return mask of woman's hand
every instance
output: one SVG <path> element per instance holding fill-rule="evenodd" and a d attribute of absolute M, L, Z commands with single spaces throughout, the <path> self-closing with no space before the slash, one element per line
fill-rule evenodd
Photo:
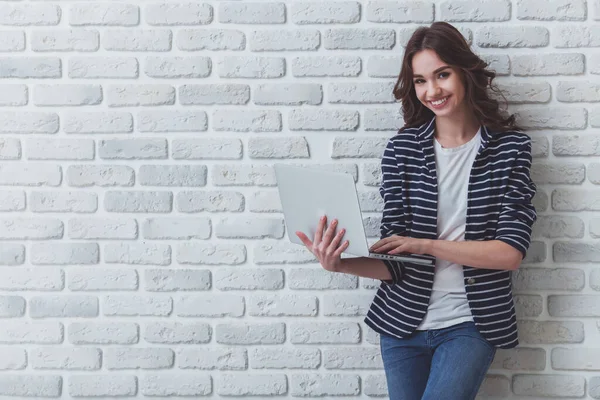
<path fill-rule="evenodd" d="M 402 253 L 421 254 L 429 254 L 429 249 L 431 241 L 428 239 L 420 239 L 401 236 L 393 235 L 380 240 L 371 246 L 370 251 L 379 253 L 396 254 Z"/>
<path fill-rule="evenodd" d="M 337 224 L 337 220 L 334 219 L 323 235 L 327 217 L 323 216 L 319 221 L 317 227 L 313 243 L 304 233 L 298 231 L 296 234 L 304 244 L 318 260 L 325 270 L 336 272 L 340 271 L 341 261 L 341 255 L 350 243 L 346 240 L 340 246 L 340 243 L 345 233 L 345 229 L 341 229 L 338 234 L 334 235 Z"/>

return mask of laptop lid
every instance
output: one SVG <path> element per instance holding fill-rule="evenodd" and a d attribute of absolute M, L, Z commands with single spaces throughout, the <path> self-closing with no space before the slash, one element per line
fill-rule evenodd
<path fill-rule="evenodd" d="M 327 225 L 334 219 L 338 219 L 338 228 L 346 228 L 343 240 L 349 240 L 349 245 L 344 253 L 365 257 L 369 256 L 369 248 L 365 232 L 355 184 L 353 176 L 347 173 L 324 171 L 320 169 L 283 164 L 275 164 L 274 166 L 280 198 L 283 210 L 288 238 L 293 243 L 304 245 L 294 232 L 299 231 L 304 233 L 312 240 L 315 234 L 319 218 L 324 215 L 328 216 Z"/>

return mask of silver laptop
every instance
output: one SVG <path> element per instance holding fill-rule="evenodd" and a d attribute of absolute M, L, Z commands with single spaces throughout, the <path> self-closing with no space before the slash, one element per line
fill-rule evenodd
<path fill-rule="evenodd" d="M 344 252 L 352 255 L 373 258 L 408 262 L 426 265 L 434 265 L 434 260 L 413 254 L 392 255 L 370 252 L 365 231 L 356 188 L 352 175 L 345 173 L 326 171 L 311 167 L 302 167 L 284 164 L 275 164 L 274 168 L 288 236 L 289 240 L 293 243 L 304 245 L 294 232 L 301 231 L 311 239 L 314 237 L 320 216 L 326 215 L 328 224 L 334 219 L 338 219 L 338 228 L 346 228 L 343 240 L 349 240 L 349 245 Z"/>

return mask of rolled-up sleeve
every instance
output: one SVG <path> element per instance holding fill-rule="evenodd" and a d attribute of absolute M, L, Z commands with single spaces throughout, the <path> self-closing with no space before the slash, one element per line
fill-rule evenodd
<path fill-rule="evenodd" d="M 399 172 L 398 163 L 394 146 L 394 140 L 392 137 L 387 144 L 381 161 L 382 182 L 379 191 L 383 200 L 384 206 L 380 229 L 380 237 L 381 239 L 394 235 L 405 235 L 406 231 L 404 216 L 402 193 L 402 178 Z M 382 280 L 388 284 L 392 284 L 397 283 L 401 280 L 403 264 L 397 261 L 383 260 L 391 275 L 393 280 Z"/>
<path fill-rule="evenodd" d="M 527 140 L 520 148 L 516 159 L 510 173 L 508 183 L 508 188 L 503 199 L 498 221 L 498 226 L 495 239 L 506 243 L 512 246 L 521 252 L 524 259 L 530 244 L 532 227 L 537 217 L 535 208 L 532 203 L 532 199 L 536 193 L 536 186 L 530 177 L 530 171 L 532 159 L 531 152 L 531 141 Z"/>

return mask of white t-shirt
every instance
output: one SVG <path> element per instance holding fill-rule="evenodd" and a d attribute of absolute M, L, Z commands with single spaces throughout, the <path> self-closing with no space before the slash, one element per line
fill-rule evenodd
<path fill-rule="evenodd" d="M 438 201 L 437 232 L 439 240 L 464 241 L 466 222 L 468 185 L 471 169 L 481 143 L 481 129 L 470 141 L 460 146 L 452 148 L 443 148 L 438 141 L 434 140 L 438 187 Z M 421 330 L 445 328 L 460 323 L 473 320 L 465 292 L 463 270 L 463 266 L 443 260 L 436 259 L 433 288 L 427 313 L 417 329 Z"/>

